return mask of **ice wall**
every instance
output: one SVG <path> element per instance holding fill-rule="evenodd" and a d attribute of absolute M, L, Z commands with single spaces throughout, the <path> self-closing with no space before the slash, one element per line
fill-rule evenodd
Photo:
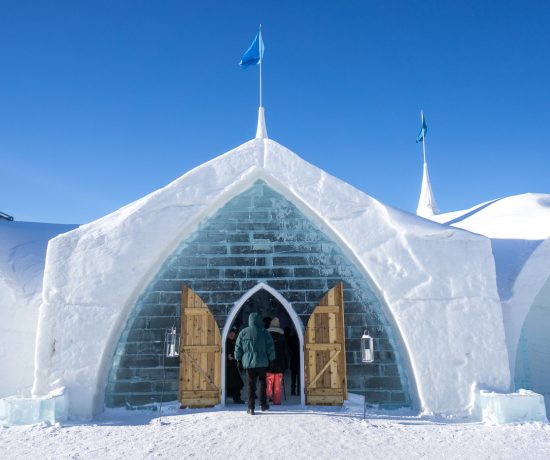
<path fill-rule="evenodd" d="M 181 286 L 186 284 L 207 303 L 220 328 L 224 328 L 229 311 L 244 294 L 261 283 L 267 283 L 288 301 L 304 325 L 321 298 L 340 281 L 344 282 L 347 382 L 349 391 L 366 395 L 368 404 L 388 410 L 411 405 L 407 360 L 394 337 L 399 334 L 385 316 L 389 313 L 364 277 L 338 246 L 301 213 L 292 203 L 271 189 L 262 181 L 257 181 L 252 187 L 231 200 L 206 221 L 168 257 L 159 271 L 140 296 L 118 344 L 106 391 L 106 406 L 142 405 L 160 401 L 162 390 L 164 401 L 176 400 L 179 381 L 179 359 L 164 359 L 162 346 L 166 329 L 180 323 Z M 360 338 L 367 325 L 375 340 L 376 362 L 366 366 L 360 360 Z"/>
<path fill-rule="evenodd" d="M 419 397 L 418 405 L 426 412 L 454 415 L 467 413 L 472 383 L 478 383 L 482 387 L 507 391 L 510 385 L 503 325 L 489 240 L 457 229 L 450 229 L 390 208 L 306 162 L 276 142 L 269 140 L 253 140 L 195 169 L 163 188 L 105 217 L 55 239 L 50 243 L 47 254 L 42 306 L 40 311 L 34 392 L 41 395 L 58 386 L 66 386 L 71 394 L 71 415 L 87 419 L 103 408 L 103 393 L 118 341 L 139 295 L 151 281 L 168 255 L 208 217 L 259 179 L 287 198 L 310 219 L 319 225 L 359 267 L 386 305 L 408 353 Z"/>

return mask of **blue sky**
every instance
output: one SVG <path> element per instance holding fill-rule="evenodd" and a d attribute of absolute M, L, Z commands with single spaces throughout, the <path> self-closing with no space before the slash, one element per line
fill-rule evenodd
<path fill-rule="evenodd" d="M 415 212 L 422 173 L 422 152 L 415 140 L 420 126 L 419 113 L 423 107 L 428 124 L 427 155 L 434 194 L 442 211 L 459 210 L 498 197 L 527 192 L 550 193 L 550 4 L 547 0 L 487 1 L 418 0 L 278 1 L 40 1 L 0 1 L 0 209 L 20 220 L 85 224 L 167 184 L 190 169 L 254 137 L 258 102 L 258 67 L 243 70 L 236 64 L 252 40 L 260 21 L 264 26 L 264 100 L 269 136 L 312 163 L 389 205 Z"/>

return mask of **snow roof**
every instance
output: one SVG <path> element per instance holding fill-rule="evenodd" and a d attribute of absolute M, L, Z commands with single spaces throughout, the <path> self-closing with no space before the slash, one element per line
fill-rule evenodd
<path fill-rule="evenodd" d="M 428 218 L 434 221 L 484 235 L 490 238 L 532 240 L 542 240 L 550 238 L 550 194 L 527 193 L 493 200 L 475 206 L 469 209 L 431 216 Z"/>

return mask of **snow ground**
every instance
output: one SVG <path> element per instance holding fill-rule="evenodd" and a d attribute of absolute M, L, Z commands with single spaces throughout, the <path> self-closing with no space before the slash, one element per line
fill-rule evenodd
<path fill-rule="evenodd" d="M 393 416 L 368 414 L 364 421 L 362 405 L 348 403 L 342 408 L 302 408 L 298 406 L 280 406 L 254 416 L 247 415 L 242 405 L 238 408 L 191 410 L 179 411 L 175 405 L 166 406 L 161 421 L 157 412 L 110 410 L 90 423 L 67 423 L 50 426 L 40 425 L 0 429 L 0 459 L 107 459 L 184 458 L 199 459 L 244 458 L 267 459 L 279 458 L 300 459 L 467 459 L 550 459 L 550 424 L 538 423 L 492 426 L 470 422 L 448 422 L 424 417 L 403 415 Z"/>

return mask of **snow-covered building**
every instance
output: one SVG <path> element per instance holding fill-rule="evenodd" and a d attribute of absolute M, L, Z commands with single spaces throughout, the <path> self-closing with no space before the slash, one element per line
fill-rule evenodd
<path fill-rule="evenodd" d="M 29 368 L 34 361 L 34 382 L 26 369 L 20 382 L 1 387 L 4 396 L 32 383 L 34 395 L 44 395 L 59 387 L 66 387 L 73 418 L 88 418 L 108 407 L 131 407 L 193 395 L 211 403 L 225 402 L 223 345 L 231 325 L 242 325 L 250 310 L 281 318 L 298 335 L 301 345 L 301 403 L 335 402 L 334 395 L 345 397 L 347 391 L 364 394 L 370 406 L 387 409 L 409 407 L 414 410 L 450 416 L 469 415 L 475 388 L 506 392 L 514 389 L 514 379 L 527 379 L 521 358 L 542 342 L 540 323 L 550 324 L 549 305 L 550 196 L 542 195 L 510 198 L 461 213 L 433 215 L 435 222 L 389 207 L 309 163 L 275 141 L 267 138 L 261 110 L 256 138 L 196 168 L 162 188 L 98 220 L 76 228 L 56 228 L 43 260 L 32 278 L 42 286 L 41 297 L 31 301 L 13 290 L 12 298 L 3 294 L 0 313 L 7 316 L 23 307 L 39 317 L 35 333 L 34 320 L 28 322 L 28 337 L 35 336 L 35 354 L 26 349 L 20 360 Z M 488 216 L 483 232 L 475 219 L 500 205 L 513 221 L 526 209 L 513 207 L 514 199 L 532 203 L 532 233 L 503 234 L 504 241 L 487 230 L 496 217 Z M 179 358 L 165 356 L 165 333 L 175 327 L 198 341 L 183 342 Z M 366 328 L 374 339 L 375 361 L 365 365 L 361 360 L 361 336 Z M 20 339 L 6 340 L 1 337 L 0 369 L 16 352 Z M 204 318 L 204 323 L 184 317 L 185 310 Z M 0 227 L 1 239 L 8 227 L 25 223 L 5 222 Z M 3 293 L 10 277 L 0 271 Z M 3 267 L 10 267 L 10 257 L 2 255 Z M 207 354 L 195 354 L 200 341 Z M 550 373 L 550 364 L 542 372 Z"/>
<path fill-rule="evenodd" d="M 0 218 L 0 366 L 2 377 L 0 381 L 0 397 L 21 393 L 30 388 L 34 375 L 34 354 L 39 307 L 41 303 L 41 296 L 45 257 L 48 241 L 59 234 L 69 231 L 77 227 L 76 225 L 66 225 L 11 221 Z"/>
<path fill-rule="evenodd" d="M 494 200 L 478 205 L 467 210 L 429 216 L 431 220 L 456 228 L 461 228 L 477 234 L 484 235 L 490 239 L 495 263 L 497 286 L 502 306 L 510 370 L 514 387 L 530 389 L 544 395 L 547 407 L 550 407 L 550 346 L 548 342 L 548 331 L 550 327 L 550 195 L 529 193 Z"/>

